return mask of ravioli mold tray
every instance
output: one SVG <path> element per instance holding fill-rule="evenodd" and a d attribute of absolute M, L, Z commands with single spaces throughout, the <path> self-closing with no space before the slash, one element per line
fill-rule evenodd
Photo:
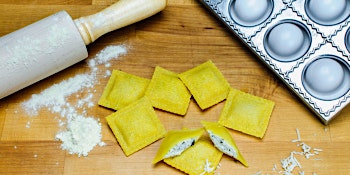
<path fill-rule="evenodd" d="M 342 111 L 350 102 L 350 0 L 335 0 L 331 1 L 327 0 L 199 0 L 211 12 L 238 38 L 249 47 L 265 65 L 273 71 L 305 104 L 319 118 L 322 123 L 326 125 Z"/>

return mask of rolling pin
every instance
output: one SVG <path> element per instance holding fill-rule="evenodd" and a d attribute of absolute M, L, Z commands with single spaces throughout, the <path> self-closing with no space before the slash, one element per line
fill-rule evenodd
<path fill-rule="evenodd" d="M 5 97 L 28 86 L 62 70 L 88 57 L 86 45 L 91 43 L 101 36 L 111 31 L 121 28 L 149 17 L 163 10 L 166 6 L 168 0 L 119 0 L 118 2 L 95 14 L 73 20 L 66 11 L 59 12 L 23 28 L 1 37 L 0 40 L 0 99 Z"/>

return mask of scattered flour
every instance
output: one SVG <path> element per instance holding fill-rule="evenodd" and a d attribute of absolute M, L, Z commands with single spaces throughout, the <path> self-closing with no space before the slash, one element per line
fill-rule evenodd
<path fill-rule="evenodd" d="M 44 90 L 38 94 L 34 94 L 29 100 L 22 102 L 22 106 L 28 115 L 33 116 L 37 116 L 41 109 L 45 108 L 54 114 L 59 114 L 58 121 L 58 126 L 63 128 L 65 126 L 65 131 L 58 132 L 55 139 L 62 141 L 61 148 L 72 154 L 76 154 L 79 156 L 87 156 L 89 152 L 97 145 L 104 146 L 104 144 L 101 140 L 102 137 L 101 132 L 101 124 L 91 116 L 87 117 L 88 109 L 92 108 L 96 104 L 93 100 L 95 90 L 93 89 L 98 80 L 99 71 L 98 66 L 104 64 L 107 69 L 111 66 L 110 61 L 113 59 L 118 59 L 118 57 L 127 53 L 127 48 L 123 45 L 116 45 L 114 46 L 107 46 L 92 58 L 86 60 L 90 70 L 89 72 L 82 74 L 78 74 L 70 78 L 52 86 Z M 72 98 L 73 96 L 77 101 L 75 105 L 68 102 L 68 98 Z M 110 75 L 110 71 L 106 70 L 104 78 Z M 28 128 L 31 126 L 29 121 L 26 126 Z M 79 94 L 85 94 L 82 96 Z"/>
<path fill-rule="evenodd" d="M 90 150 L 91 150 L 95 147 L 97 143 L 101 146 L 105 145 L 104 144 L 101 140 L 102 137 L 100 133 L 101 129 L 101 124 L 93 118 L 89 117 L 86 117 L 79 115 L 69 121 L 67 126 L 67 130 L 65 131 L 60 132 L 56 135 L 56 139 L 62 141 L 62 143 L 61 148 L 65 150 L 69 151 L 70 154 L 78 154 L 78 156 L 87 156 Z"/>
<path fill-rule="evenodd" d="M 103 49 L 103 50 L 96 54 L 96 55 L 93 59 L 89 59 L 88 62 L 89 67 L 94 71 L 97 65 L 99 65 L 104 64 L 106 68 L 111 66 L 109 61 L 127 53 L 127 48 L 126 50 L 125 46 L 108 46 Z"/>
<path fill-rule="evenodd" d="M 55 84 L 47 89 L 43 91 L 39 94 L 32 95 L 31 99 L 22 103 L 22 105 L 28 114 L 33 116 L 38 115 L 38 111 L 42 108 L 48 108 L 52 112 L 58 112 L 58 108 L 67 104 L 66 98 L 73 94 L 78 92 L 86 88 L 92 88 L 96 80 L 96 74 L 79 74 L 62 82 L 58 84 Z"/>

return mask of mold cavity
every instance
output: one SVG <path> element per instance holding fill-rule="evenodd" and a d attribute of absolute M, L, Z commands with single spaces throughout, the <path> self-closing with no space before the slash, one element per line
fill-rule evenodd
<path fill-rule="evenodd" d="M 273 4 L 272 0 L 232 0 L 229 6 L 229 12 L 233 20 L 240 25 L 245 26 L 255 26 L 260 24 L 266 20 L 271 14 L 273 9 Z"/>
<path fill-rule="evenodd" d="M 349 28 L 346 33 L 345 40 L 345 45 L 349 53 L 350 51 L 350 28 Z"/>
<path fill-rule="evenodd" d="M 305 88 L 310 94 L 316 98 L 323 100 L 333 100 L 339 98 L 349 91 L 350 85 L 350 72 L 349 65 L 341 59 L 335 56 L 331 55 L 323 55 L 310 63 L 305 67 L 303 73 L 302 78 L 303 84 Z"/>
<path fill-rule="evenodd" d="M 307 28 L 302 24 L 296 21 L 292 20 L 285 20 L 278 23 L 268 30 L 265 35 L 264 40 L 264 45 L 267 52 L 271 57 L 279 61 L 285 62 L 289 61 L 293 61 L 303 56 L 308 50 L 311 44 L 311 36 Z"/>
<path fill-rule="evenodd" d="M 305 3 L 305 10 L 310 19 L 317 23 L 321 25 L 333 25 L 341 23 L 343 21 L 349 16 L 350 12 L 350 0 L 306 0 Z"/>

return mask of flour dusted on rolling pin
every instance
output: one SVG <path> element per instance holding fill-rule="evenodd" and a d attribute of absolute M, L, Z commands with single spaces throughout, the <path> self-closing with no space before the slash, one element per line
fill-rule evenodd
<path fill-rule="evenodd" d="M 56 139 L 62 141 L 61 148 L 68 151 L 71 154 L 76 154 L 79 156 L 87 156 L 90 151 L 97 145 L 103 146 L 101 131 L 101 125 L 98 120 L 94 119 L 94 117 L 86 116 L 90 108 L 96 104 L 92 100 L 93 98 L 94 86 L 98 81 L 98 75 L 101 73 L 98 66 L 104 64 L 105 67 L 109 67 L 111 60 L 119 59 L 119 56 L 127 54 L 127 50 L 125 46 L 121 45 L 114 46 L 107 46 L 92 58 L 87 60 L 90 71 L 83 74 L 78 74 L 70 78 L 59 83 L 55 84 L 38 94 L 34 94 L 29 100 L 23 102 L 22 106 L 28 115 L 37 116 L 41 109 L 46 109 L 54 114 L 58 114 L 59 126 L 66 126 L 65 130 L 60 132 L 56 135 Z M 73 104 L 68 102 L 67 98 L 74 98 L 79 99 Z M 79 94 L 87 94 L 83 96 Z M 30 127 L 27 123 L 28 128 Z"/>
<path fill-rule="evenodd" d="M 67 12 L 62 11 L 43 19 L 24 28 L 4 36 L 0 38 L 0 62 L 3 62 L 0 65 L 0 99 L 45 78 L 70 66 L 84 59 L 88 56 L 87 50 L 84 42 L 74 22 Z"/>
<path fill-rule="evenodd" d="M 48 55 L 52 54 L 60 47 L 64 46 L 64 41 L 69 39 L 68 31 L 69 32 L 68 28 L 64 27 L 55 24 L 47 28 L 48 35 L 47 38 L 43 39 L 39 37 L 38 38 L 24 37 L 20 39 L 15 41 L 16 45 L 14 46 L 9 45 L 5 46 L 5 49 L 8 50 L 10 58 L 5 60 L 4 67 L 8 70 L 16 69 L 18 67 L 25 67 L 26 69 L 30 69 L 29 65 L 32 63 L 35 63 L 39 61 L 37 56 L 43 53 Z M 59 18 L 55 18 L 54 21 L 59 21 Z M 48 43 L 45 43 L 46 41 L 47 39 Z"/>
<path fill-rule="evenodd" d="M 45 33 L 40 33 L 46 37 L 40 37 L 24 36 L 15 41 L 14 45 L 9 44 L 4 47 L 9 53 L 9 58 L 5 59 L 4 67 L 9 70 L 16 69 L 16 67 L 24 65 L 28 69 L 29 69 L 28 65 L 32 62 L 39 62 L 37 56 L 43 53 L 48 55 L 55 53 L 58 48 L 64 46 L 65 41 L 69 40 L 69 27 L 65 27 L 60 25 L 61 21 L 62 21 L 64 16 L 60 15 L 65 13 L 61 12 L 43 20 L 44 21 L 50 18 L 53 22 L 57 23 L 50 26 L 45 26 Z M 30 25 L 31 29 L 35 30 L 36 29 L 35 25 Z"/>

